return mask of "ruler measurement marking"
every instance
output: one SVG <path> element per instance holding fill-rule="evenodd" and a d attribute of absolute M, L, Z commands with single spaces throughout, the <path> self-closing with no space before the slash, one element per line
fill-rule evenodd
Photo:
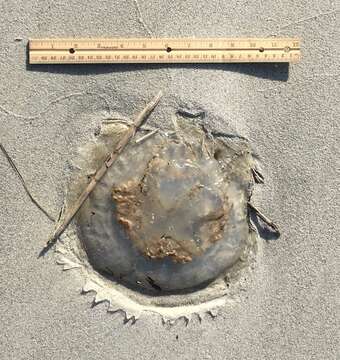
<path fill-rule="evenodd" d="M 167 52 L 178 51 L 183 51 L 187 52 L 192 51 L 269 51 L 267 50 L 274 51 L 282 51 L 287 48 L 262 48 L 264 47 L 258 48 L 190 48 L 190 51 L 186 48 L 173 48 L 172 46 L 171 50 L 164 48 L 147 48 L 143 49 L 137 48 L 120 48 L 122 49 L 114 48 L 105 48 L 96 49 L 88 48 L 76 49 L 72 48 L 66 49 L 51 49 L 56 52 L 61 51 L 68 51 L 73 50 L 72 53 L 84 51 L 117 51 L 121 52 L 134 51 L 163 51 Z M 34 51 L 50 51 L 50 48 L 43 48 Z M 300 48 L 291 48 L 288 50 L 300 50 Z"/>
<path fill-rule="evenodd" d="M 300 42 L 296 39 L 271 39 L 95 39 L 54 39 L 30 40 L 29 45 L 29 63 L 46 64 L 59 63 L 63 64 L 84 63 L 186 63 L 242 62 L 296 62 L 300 60 Z"/>

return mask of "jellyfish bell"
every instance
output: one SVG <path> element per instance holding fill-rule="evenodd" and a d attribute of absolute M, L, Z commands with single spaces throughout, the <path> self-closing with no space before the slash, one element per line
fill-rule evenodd
<path fill-rule="evenodd" d="M 87 274 L 92 280 L 92 289 L 103 294 L 111 304 L 118 301 L 119 294 L 133 302 L 138 309 L 166 312 L 165 308 L 177 306 L 198 305 L 214 300 L 218 297 L 209 287 L 214 284 L 223 282 L 227 274 L 237 268 L 240 260 L 249 249 L 250 241 L 247 206 L 253 184 L 251 169 L 252 159 L 248 145 L 244 142 L 232 146 L 218 138 L 208 135 L 201 126 L 185 119 L 174 132 L 159 131 L 145 140 L 131 142 L 96 187 L 78 213 L 75 220 L 76 240 L 69 248 L 77 254 L 78 260 L 84 264 Z M 124 125 L 114 122 L 105 127 L 95 143 L 85 147 L 82 152 L 82 170 L 77 174 L 69 192 L 71 203 L 81 185 L 100 163 L 124 129 Z M 225 294 L 224 289 L 217 285 L 220 294 Z"/>

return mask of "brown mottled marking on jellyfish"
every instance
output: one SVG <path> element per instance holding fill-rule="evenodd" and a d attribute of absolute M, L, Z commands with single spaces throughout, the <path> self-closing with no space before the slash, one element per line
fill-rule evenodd
<path fill-rule="evenodd" d="M 198 255 L 197 247 L 192 246 L 188 246 L 184 247 L 184 243 L 173 238 L 169 236 L 164 235 L 164 236 L 151 239 L 150 243 L 146 248 L 145 254 L 149 257 L 153 259 L 161 259 L 165 257 L 169 257 L 176 262 L 180 263 L 184 263 L 192 261 L 193 254 Z"/>
<path fill-rule="evenodd" d="M 140 226 L 139 208 L 140 202 L 136 199 L 137 188 L 140 184 L 132 180 L 127 182 L 119 187 L 114 187 L 112 193 L 112 197 L 116 204 L 116 210 L 117 220 L 126 228 L 128 232 L 134 232 L 135 228 L 139 228 Z M 133 220 L 129 219 L 133 213 Z"/>
<path fill-rule="evenodd" d="M 209 240 L 203 244 L 205 249 L 207 248 L 207 242 L 209 245 L 215 243 L 220 240 L 221 240 L 223 231 L 226 221 L 226 216 L 223 216 L 218 219 L 203 223 L 200 228 L 200 235 L 202 239 L 206 238 Z"/>
<path fill-rule="evenodd" d="M 130 238 L 140 251 L 146 256 L 153 259 L 161 259 L 165 257 L 170 257 L 176 262 L 183 263 L 191 261 L 193 255 L 199 255 L 201 252 L 197 246 L 193 243 L 190 247 L 188 245 L 169 236 L 164 235 L 160 237 L 153 237 L 144 242 L 139 235 L 139 231 L 141 231 L 141 222 L 140 202 L 137 198 L 140 193 L 140 184 L 131 181 L 126 184 L 119 187 L 114 187 L 112 193 L 113 199 L 116 204 L 116 213 L 117 219 L 125 228 Z"/>
<path fill-rule="evenodd" d="M 195 235 L 200 239 L 198 244 L 194 239 L 189 240 L 177 239 L 166 234 L 156 235 L 148 237 L 145 233 L 143 226 L 143 214 L 141 209 L 141 205 L 143 201 L 148 194 L 148 188 L 143 186 L 143 182 L 146 175 L 150 169 L 150 162 L 145 175 L 139 182 L 135 181 L 130 181 L 125 184 L 118 187 L 114 187 L 112 191 L 112 196 L 116 206 L 116 215 L 117 219 L 124 227 L 130 239 L 143 255 L 153 259 L 161 259 L 168 257 L 178 263 L 186 263 L 192 261 L 193 257 L 201 256 L 210 246 L 218 241 L 222 238 L 224 227 L 227 220 L 229 211 L 227 198 L 223 198 L 223 206 L 215 213 L 201 219 L 198 225 L 198 230 Z M 202 186 L 196 185 L 188 192 L 188 199 L 189 201 L 195 197 Z M 158 166 L 164 161 L 154 156 L 152 162 Z M 179 172 L 177 177 L 181 178 L 183 174 Z"/>

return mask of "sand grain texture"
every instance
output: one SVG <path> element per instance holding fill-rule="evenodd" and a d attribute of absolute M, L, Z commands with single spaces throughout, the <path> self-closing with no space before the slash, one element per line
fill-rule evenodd
<path fill-rule="evenodd" d="M 339 349 L 337 300 L 339 279 L 338 208 L 336 200 L 339 186 L 337 144 L 339 136 L 339 72 L 338 57 L 339 20 L 335 1 L 221 1 L 182 1 L 146 0 L 84 2 L 77 0 L 64 1 L 19 0 L 0 3 L 0 141 L 10 153 L 32 192 L 48 212 L 57 217 L 71 170 L 70 162 L 79 147 L 94 135 L 101 120 L 115 110 L 131 117 L 161 89 L 165 92 L 164 99 L 150 119 L 149 125 L 164 124 L 178 107 L 198 113 L 203 110 L 217 130 L 237 133 L 248 138 L 261 158 L 266 184 L 257 187 L 252 201 L 279 225 L 282 235 L 278 241 L 264 243 L 259 265 L 260 271 L 252 287 L 243 292 L 234 305 L 226 308 L 214 320 L 207 315 L 201 324 L 195 320 L 186 327 L 182 321 L 169 329 L 155 316 L 146 317 L 132 326 L 123 324 L 121 316 L 105 313 L 105 303 L 91 308 L 91 295 L 80 296 L 81 284 L 75 271 L 63 272 L 55 265 L 53 253 L 42 259 L 36 257 L 53 229 L 53 224 L 31 203 L 5 158 L 0 155 L 0 349 L 1 359 L 190 359 L 286 359 L 335 359 Z M 26 45 L 28 38 L 82 36 L 149 36 L 150 32 L 156 36 L 300 36 L 303 40 L 303 62 L 290 67 L 288 76 L 286 68 L 266 65 L 138 66 L 26 66 Z"/>

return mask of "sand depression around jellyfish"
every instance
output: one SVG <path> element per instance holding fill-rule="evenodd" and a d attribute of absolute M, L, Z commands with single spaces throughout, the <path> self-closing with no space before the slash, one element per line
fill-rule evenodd
<path fill-rule="evenodd" d="M 65 269 L 78 268 L 85 281 L 84 292 L 95 291 L 95 302 L 109 302 L 109 311 L 122 311 L 129 318 L 136 319 L 145 312 L 160 313 L 165 320 L 172 320 L 182 316 L 187 317 L 194 313 L 199 314 L 210 311 L 226 302 L 228 293 L 227 283 L 231 281 L 253 261 L 256 247 L 255 235 L 249 227 L 248 204 L 254 184 L 253 172 L 254 162 L 248 142 L 239 138 L 231 140 L 228 136 L 214 134 L 201 119 L 192 119 L 176 114 L 163 129 L 142 128 L 103 177 L 79 211 L 72 226 L 57 247 L 58 261 Z M 129 119 L 118 116 L 103 122 L 99 135 L 80 149 L 79 156 L 74 162 L 74 169 L 65 205 L 66 209 L 72 204 L 93 174 L 129 126 Z"/>

